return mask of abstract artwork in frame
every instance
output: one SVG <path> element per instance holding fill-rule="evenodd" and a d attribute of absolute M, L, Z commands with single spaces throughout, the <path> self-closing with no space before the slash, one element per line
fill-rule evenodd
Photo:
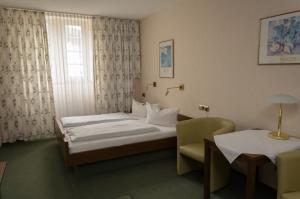
<path fill-rule="evenodd" d="M 261 20 L 261 25 L 259 51 L 259 64 L 300 64 L 300 11 L 292 12 L 262 19 Z"/>
<path fill-rule="evenodd" d="M 174 40 L 169 40 L 161 42 L 160 41 L 159 48 L 159 69 L 160 77 L 163 78 L 174 78 Z"/>

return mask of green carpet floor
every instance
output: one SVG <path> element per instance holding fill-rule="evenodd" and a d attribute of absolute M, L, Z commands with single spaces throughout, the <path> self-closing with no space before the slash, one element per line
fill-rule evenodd
<path fill-rule="evenodd" d="M 1 189 L 2 189 L 2 199 L 111 199 L 199 199 L 203 198 L 203 173 L 200 171 L 181 176 L 177 176 L 176 171 L 176 155 L 174 150 L 169 150 L 128 157 L 81 166 L 74 170 L 65 168 L 62 159 L 56 140 L 55 139 L 32 142 L 19 142 L 12 144 L 4 144 L 0 149 L 0 160 L 8 162 L 8 166 Z M 244 195 L 245 176 L 232 172 L 231 180 L 228 186 L 217 192 L 212 195 L 211 199 L 242 199 Z M 261 199 L 276 199 L 276 192 L 268 187 L 258 184 L 256 198 Z"/>

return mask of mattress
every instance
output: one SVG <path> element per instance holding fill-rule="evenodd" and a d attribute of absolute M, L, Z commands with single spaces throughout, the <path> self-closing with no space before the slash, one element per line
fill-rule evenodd
<path fill-rule="evenodd" d="M 167 138 L 176 136 L 176 128 L 174 127 L 166 127 L 157 125 L 153 125 L 153 127 L 155 127 L 159 129 L 158 131 L 154 131 L 150 133 L 141 134 L 137 135 L 124 136 L 105 139 L 92 140 L 88 141 L 74 142 L 73 143 L 66 133 L 65 137 L 68 142 L 69 146 L 69 151 L 71 154 L 88 151 L 107 148 L 112 147 L 120 146 L 130 144 L 149 141 Z M 142 123 L 146 124 L 144 117 L 137 120 Z"/>

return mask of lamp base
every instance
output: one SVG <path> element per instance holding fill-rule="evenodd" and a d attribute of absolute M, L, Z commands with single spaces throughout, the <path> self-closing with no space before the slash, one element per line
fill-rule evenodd
<path fill-rule="evenodd" d="M 288 140 L 289 139 L 289 135 L 285 133 L 271 132 L 268 136 L 273 139 L 282 140 Z"/>

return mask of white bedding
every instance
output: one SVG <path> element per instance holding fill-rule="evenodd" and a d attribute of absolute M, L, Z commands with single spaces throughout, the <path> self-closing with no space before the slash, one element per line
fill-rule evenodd
<path fill-rule="evenodd" d="M 144 133 L 133 135 L 129 135 L 118 137 L 109 138 L 92 140 L 87 141 L 73 142 L 68 134 L 66 133 L 65 139 L 68 141 L 69 145 L 69 151 L 71 154 L 76 153 L 93 150 L 106 148 L 110 147 L 119 146 L 141 142 L 142 142 L 161 139 L 176 136 L 176 128 L 174 127 L 165 127 L 157 125 L 150 125 L 157 128 L 157 130 L 150 133 Z M 136 121 L 142 125 L 147 125 L 145 118 L 141 118 Z"/>
<path fill-rule="evenodd" d="M 64 128 L 74 127 L 86 125 L 102 123 L 118 121 L 127 120 L 132 120 L 136 119 L 131 115 L 133 114 L 128 114 L 120 112 L 116 113 L 113 113 L 97 115 L 80 116 L 70 117 L 65 117 L 61 118 L 61 121 Z"/>
<path fill-rule="evenodd" d="M 105 139 L 117 137 L 136 135 L 141 134 L 150 133 L 155 131 L 159 131 L 159 129 L 155 126 L 144 123 L 137 120 L 126 120 L 122 121 L 112 122 L 87 125 L 81 126 L 68 129 L 67 133 L 72 142 L 91 141 L 89 140 Z"/>

